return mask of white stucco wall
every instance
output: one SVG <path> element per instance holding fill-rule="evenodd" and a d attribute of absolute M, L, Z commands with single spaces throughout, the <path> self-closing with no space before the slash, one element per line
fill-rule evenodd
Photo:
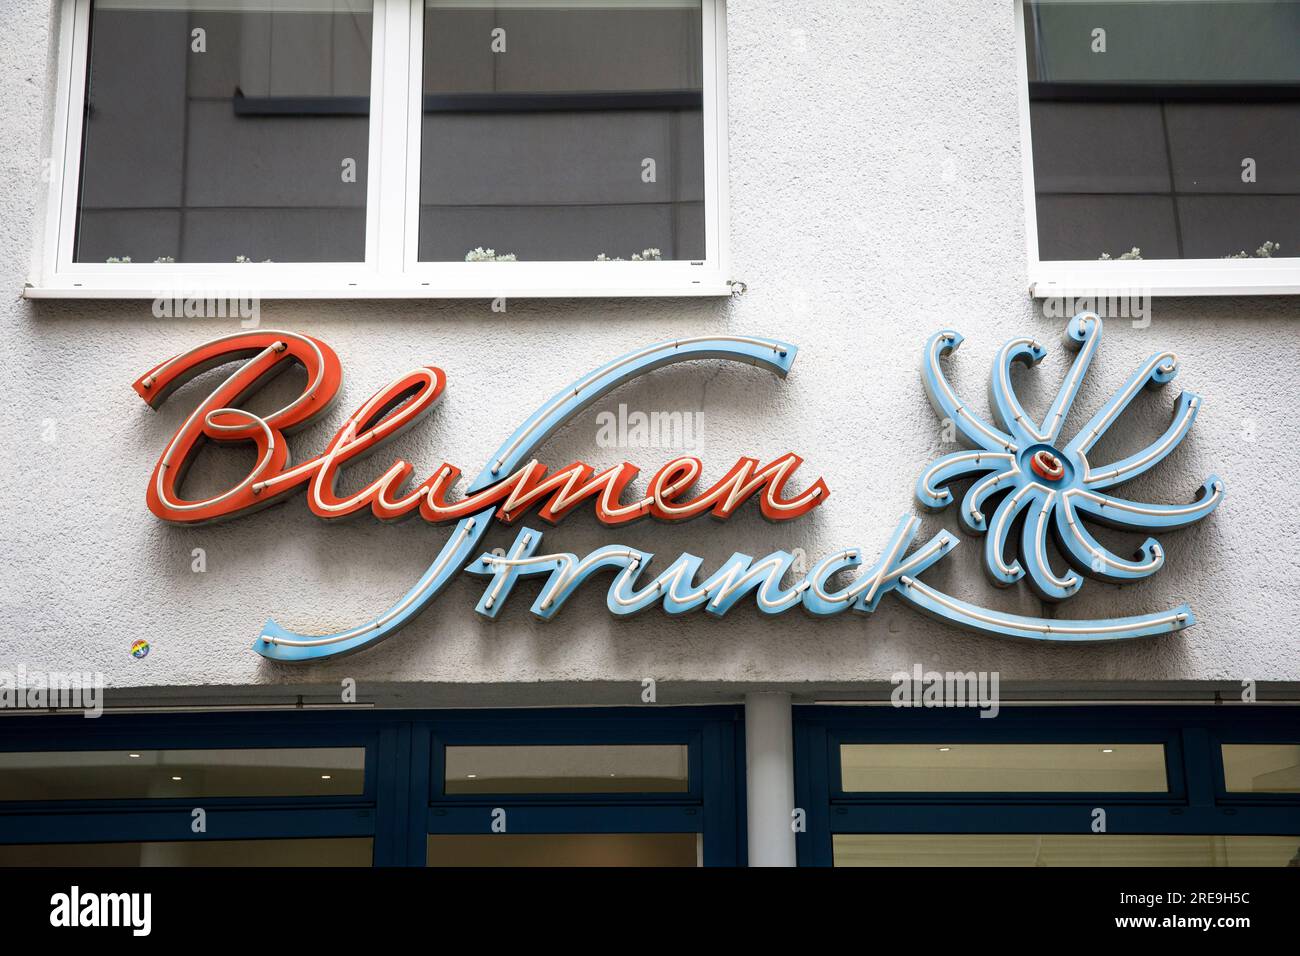
<path fill-rule="evenodd" d="M 307 632 L 363 622 L 407 591 L 448 533 L 422 523 L 322 522 L 298 498 L 255 517 L 197 530 L 164 526 L 145 509 L 145 482 L 162 447 L 201 390 L 196 387 L 153 413 L 129 385 L 153 363 L 234 327 L 233 323 L 153 319 L 148 302 L 31 302 L 20 298 L 42 205 L 41 160 L 49 123 L 50 0 L 9 0 L 0 13 L 0 154 L 8 188 L 0 191 L 0 220 L 8 253 L 0 267 L 0 382 L 5 395 L 0 472 L 0 668 L 102 671 L 114 688 L 397 682 L 550 686 L 550 702 L 581 702 L 586 688 L 650 677 L 716 688 L 758 682 L 802 688 L 886 680 L 897 668 L 1000 669 L 1005 682 L 1300 680 L 1296 391 L 1298 298 L 1159 299 L 1148 329 L 1112 320 L 1067 432 L 1080 423 L 1153 351 L 1173 346 L 1184 363 L 1177 381 L 1133 406 L 1126 454 L 1163 430 L 1181 385 L 1206 398 L 1193 434 L 1165 463 L 1124 490 L 1134 499 L 1184 501 L 1211 471 L 1224 477 L 1229 497 L 1203 525 L 1163 536 L 1169 563 L 1154 579 L 1125 590 L 1091 581 L 1061 615 L 1100 618 L 1192 603 L 1199 625 L 1176 635 L 1113 646 L 1067 647 L 1000 640 L 940 626 L 891 600 L 874 616 L 812 621 L 796 613 L 770 620 L 739 607 L 725 619 L 610 618 L 597 582 L 547 624 L 531 619 L 521 593 L 496 623 L 473 614 L 482 579 L 461 578 L 407 630 L 370 652 L 313 667 L 272 666 L 249 649 L 267 616 Z M 649 342 L 709 332 L 774 335 L 802 347 L 786 382 L 749 367 L 699 363 L 663 371 L 618 391 L 549 442 L 545 462 L 634 460 L 649 474 L 673 451 L 597 449 L 595 415 L 602 408 L 703 412 L 705 477 L 719 475 L 744 453 L 766 459 L 793 449 L 832 487 L 830 502 L 804 520 L 773 527 L 751 505 L 730 522 L 602 530 L 586 508 L 546 534 L 548 546 L 580 553 L 615 539 L 671 557 L 690 549 L 712 565 L 732 552 L 801 547 L 813 558 L 856 543 L 874 554 L 912 501 L 917 472 L 945 450 L 917 374 L 921 345 L 933 330 L 952 325 L 968 337 L 948 367 L 958 389 L 982 410 L 992 353 L 1009 336 L 1030 332 L 1054 347 L 1040 369 L 1020 375 L 1031 411 L 1046 408 L 1066 367 L 1061 320 L 1046 319 L 1028 296 L 1011 1 L 850 4 L 735 0 L 729 8 L 731 271 L 749 287 L 740 300 L 511 302 L 504 316 L 480 302 L 263 302 L 262 325 L 320 335 L 340 353 L 349 377 L 330 421 L 294 438 L 297 457 L 315 454 L 347 413 L 402 371 L 431 361 L 449 373 L 448 394 L 427 423 L 352 473 L 367 480 L 400 455 L 424 478 L 446 459 L 471 473 L 533 407 L 594 364 Z M 1023 614 L 1043 612 L 1026 587 L 1001 592 L 984 583 L 977 541 L 967 540 L 926 579 L 965 598 Z M 129 644 L 142 635 L 154 644 L 146 660 L 132 660 Z M 191 548 L 206 549 L 207 573 L 191 573 Z M 488 545 L 507 544 L 515 531 L 496 528 Z M 952 512 L 925 522 L 957 529 Z"/>

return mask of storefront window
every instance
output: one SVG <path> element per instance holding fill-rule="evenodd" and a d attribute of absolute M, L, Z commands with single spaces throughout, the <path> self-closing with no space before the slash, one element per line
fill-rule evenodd
<path fill-rule="evenodd" d="M 1165 750 L 1162 744 L 990 744 L 937 742 L 920 744 L 846 744 L 841 746 L 842 790 L 852 792 L 1166 792 Z"/>
<path fill-rule="evenodd" d="M 1300 744 L 1224 744 L 1221 749 L 1224 769 L 1225 789 L 1230 792 L 1261 793 L 1300 793 Z"/>
<path fill-rule="evenodd" d="M 445 793 L 452 794 L 495 793 L 660 793 L 687 792 L 688 788 L 687 746 L 683 745 L 534 745 L 530 746 L 448 746 L 445 751 Z"/>
<path fill-rule="evenodd" d="M 88 800 L 144 798 L 309 796 L 318 797 L 360 794 L 364 792 L 365 749 L 344 748 L 207 750 L 115 750 L 0 753 L 0 800 Z"/>
<path fill-rule="evenodd" d="M 796 837 L 799 864 L 821 866 L 957 865 L 986 866 L 1300 866 L 1300 817 L 1296 814 L 1300 744 L 1271 742 L 1295 722 L 1288 708 L 1215 708 L 1135 706 L 1003 707 L 995 722 L 959 710 L 821 706 L 794 707 L 796 804 L 806 809 L 806 830 Z"/>
<path fill-rule="evenodd" d="M 372 0 L 300 0 L 291 4 L 210 0 L 95 0 L 91 16 L 83 150 L 74 260 L 80 263 L 360 262 L 365 258 L 372 25 Z"/>
<path fill-rule="evenodd" d="M 420 862 L 428 865 L 591 866 L 712 866 L 739 857 L 743 824 L 737 812 L 744 775 L 737 746 L 738 724 L 730 723 L 728 709 L 662 708 L 639 710 L 616 708 L 596 714 L 584 712 L 522 714 L 516 719 L 476 719 L 473 712 L 433 719 L 427 744 L 432 774 L 426 784 L 425 851 Z"/>
<path fill-rule="evenodd" d="M 834 866 L 993 866 L 1228 867 L 1300 866 L 1300 837 L 1191 835 L 1035 834 L 1002 834 L 841 834 L 834 837 Z"/>
<path fill-rule="evenodd" d="M 380 711 L 360 708 L 279 714 L 105 714 L 96 720 L 59 716 L 0 718 L 0 866 L 53 865 L 381 865 L 658 866 L 735 865 L 743 860 L 743 748 L 738 707 L 646 708 L 555 710 Z"/>

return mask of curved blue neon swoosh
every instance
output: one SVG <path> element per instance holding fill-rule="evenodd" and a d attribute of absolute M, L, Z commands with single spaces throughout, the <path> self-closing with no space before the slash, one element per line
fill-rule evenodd
<path fill-rule="evenodd" d="M 784 378 L 798 353 L 796 346 L 776 340 L 757 337 L 722 336 L 693 338 L 661 343 L 632 352 L 590 372 L 546 402 L 502 444 L 467 490 L 474 493 L 513 473 L 554 430 L 611 390 L 648 372 L 678 362 L 701 359 L 720 359 L 742 362 L 769 369 Z M 370 623 L 331 634 L 314 636 L 292 632 L 269 619 L 252 647 L 262 656 L 276 661 L 303 662 L 345 655 L 377 644 L 413 620 L 465 566 L 492 521 L 495 505 L 459 521 L 441 551 L 416 584 L 402 599 Z"/>

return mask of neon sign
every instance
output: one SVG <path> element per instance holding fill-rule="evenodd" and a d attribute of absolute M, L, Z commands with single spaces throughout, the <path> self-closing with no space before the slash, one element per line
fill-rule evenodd
<path fill-rule="evenodd" d="M 786 491 L 803 459 L 791 452 L 766 464 L 745 456 L 708 489 L 693 493 L 704 467 L 698 458 L 683 455 L 661 466 L 635 501 L 622 500 L 640 469 L 628 461 L 600 471 L 580 461 L 550 472 L 531 455 L 562 424 L 623 383 L 668 364 L 705 359 L 747 362 L 785 377 L 798 351 L 794 345 L 761 337 L 700 337 L 651 345 L 593 370 L 543 404 L 500 446 L 458 500 L 447 499 L 461 472 L 449 463 L 407 492 L 414 468 L 400 459 L 358 493 L 340 498 L 335 487 L 342 467 L 371 454 L 430 412 L 446 387 L 445 373 L 430 365 L 405 374 L 371 397 L 341 426 L 319 456 L 292 466 L 285 437 L 330 409 L 342 382 L 341 362 L 325 342 L 293 332 L 261 331 L 226 335 L 163 362 L 134 383 L 135 391 L 155 409 L 176 389 L 203 371 L 241 360 L 242 364 L 198 405 L 166 446 L 149 481 L 147 505 L 161 520 L 189 525 L 246 515 L 304 489 L 312 512 L 327 520 L 367 510 L 385 521 L 418 512 L 427 522 L 456 522 L 446 544 L 403 599 L 366 624 L 331 634 L 301 635 L 268 620 L 253 648 L 269 659 L 306 662 L 371 647 L 413 620 L 461 571 L 488 579 L 476 611 L 495 619 L 521 578 L 542 579 L 531 613 L 549 620 L 591 576 L 612 570 L 606 605 L 618 617 L 656 607 L 673 616 L 699 610 L 719 617 L 751 595 L 760 613 L 777 616 L 798 607 L 815 616 L 873 612 L 887 593 L 947 622 L 985 633 L 1060 641 L 1107 641 L 1178 631 L 1195 622 L 1187 605 L 1160 613 L 1095 621 L 1033 618 L 977 607 L 929 586 L 919 576 L 958 545 L 956 536 L 943 529 L 913 550 L 920 520 L 905 515 L 881 555 L 868 565 L 864 549 L 851 547 L 826 556 L 796 581 L 786 582 L 796 558 L 782 550 L 757 558 L 737 552 L 708 574 L 701 558 L 686 552 L 652 575 L 654 554 L 616 543 L 584 555 L 542 551 L 543 532 L 524 525 L 503 556 L 476 551 L 493 520 L 512 525 L 531 512 L 552 525 L 589 499 L 600 522 L 613 528 L 646 518 L 677 523 L 706 514 L 725 520 L 751 498 L 770 521 L 794 520 L 824 503 L 831 492 L 821 477 L 800 492 Z M 971 448 L 937 460 L 918 480 L 917 498 L 933 511 L 952 504 L 951 481 L 974 479 L 959 512 L 966 530 L 986 536 L 985 563 L 994 582 L 1007 586 L 1023 578 L 1047 600 L 1064 600 L 1079 592 L 1083 575 L 1124 583 L 1153 574 L 1164 555 L 1152 538 L 1133 561 L 1112 554 L 1085 529 L 1084 518 L 1128 529 L 1178 528 L 1208 515 L 1222 499 L 1222 482 L 1209 478 L 1192 505 L 1151 505 L 1114 498 L 1103 490 L 1146 471 L 1169 453 L 1189 430 L 1200 399 L 1184 393 L 1169 431 L 1149 448 L 1103 469 L 1092 466 L 1086 455 L 1141 388 L 1169 382 L 1177 368 L 1170 352 L 1152 357 L 1073 441 L 1061 448 L 1056 439 L 1101 336 L 1101 320 L 1089 313 L 1072 319 L 1066 333 L 1080 353 L 1042 427 L 1028 419 L 1009 384 L 1010 362 L 1037 363 L 1045 353 L 1032 339 L 1016 339 L 1004 346 L 994 367 L 993 404 L 1002 428 L 985 423 L 955 396 L 939 364 L 962 340 L 955 331 L 941 331 L 927 343 L 922 378 L 933 403 Z M 258 461 L 243 481 L 213 497 L 191 501 L 181 494 L 185 474 L 205 441 L 253 443 Z M 303 393 L 274 413 L 260 417 L 239 405 L 294 361 L 308 373 Z M 1045 538 L 1050 529 L 1072 570 L 1059 576 L 1046 560 Z M 1018 560 L 1004 557 L 1008 534 L 1021 512 L 1026 512 Z M 1001 495 L 990 516 L 983 509 Z"/>
<path fill-rule="evenodd" d="M 759 493 L 761 513 L 775 522 L 798 518 L 824 501 L 829 489 L 820 479 L 806 491 L 787 500 L 782 490 L 802 460 L 790 453 L 767 465 L 745 457 L 707 491 L 687 501 L 676 500 L 696 482 L 703 468 L 699 458 L 681 457 L 668 462 L 650 479 L 648 495 L 626 505 L 620 499 L 640 470 L 628 461 L 600 472 L 579 461 L 548 475 L 546 467 L 522 454 L 545 438 L 537 423 L 521 431 L 476 480 L 467 496 L 451 504 L 445 498 L 462 473 L 445 462 L 433 475 L 409 493 L 399 494 L 414 470 L 400 459 L 365 489 L 345 499 L 337 496 L 336 483 L 343 465 L 372 453 L 430 412 L 444 391 L 446 376 L 438 367 L 423 367 L 402 376 L 370 398 L 335 434 L 321 455 L 289 468 L 286 434 L 308 425 L 333 405 L 342 379 L 340 359 L 324 342 L 291 332 L 254 332 L 224 336 L 161 364 L 135 383 L 136 392 L 155 408 L 180 386 L 209 368 L 240 358 L 248 360 L 193 411 L 167 446 L 151 477 L 147 500 L 153 514 L 175 524 L 200 524 L 258 511 L 306 485 L 308 506 L 319 518 L 345 518 L 367 508 L 378 518 L 391 521 L 417 511 L 426 521 L 441 523 L 495 510 L 495 518 L 509 525 L 541 502 L 538 517 L 555 524 L 585 499 L 594 498 L 597 518 L 609 527 L 651 516 L 664 520 L 686 520 L 707 513 L 725 520 L 747 499 Z M 241 483 L 216 497 L 194 501 L 181 498 L 179 486 L 205 440 L 255 443 L 258 463 Z M 307 387 L 291 404 L 264 418 L 237 407 L 238 403 L 286 368 L 292 359 L 307 369 Z"/>
<path fill-rule="evenodd" d="M 1216 475 L 1205 480 L 1190 505 L 1163 505 L 1130 501 L 1107 494 L 1106 490 L 1150 470 L 1176 448 L 1191 429 L 1202 399 L 1194 393 L 1181 393 L 1170 426 L 1152 445 L 1105 467 L 1093 467 L 1087 455 L 1141 390 L 1165 385 L 1177 374 L 1177 358 L 1171 351 L 1151 355 L 1070 442 L 1061 446 L 1058 437 L 1101 338 L 1102 324 L 1097 316 L 1085 312 L 1069 321 L 1065 341 L 1078 352 L 1065 381 L 1041 426 L 1029 418 L 1010 385 L 1010 363 L 1037 364 L 1047 352 L 1032 338 L 1012 338 L 997 352 L 991 382 L 991 404 L 1002 428 L 989 425 L 958 400 L 942 371 L 939 359 L 957 348 L 963 337 L 948 329 L 930 337 L 926 347 L 922 378 L 934 408 L 951 422 L 973 450 L 947 455 L 935 462 L 917 481 L 916 497 L 926 507 L 940 511 L 953 501 L 947 483 L 962 478 L 974 479 L 957 512 L 969 532 L 985 535 L 984 564 L 991 581 L 1004 587 L 1024 578 L 1042 599 L 1059 602 L 1079 593 L 1085 575 L 1118 584 L 1152 576 L 1164 563 L 1164 552 L 1155 538 L 1147 538 L 1133 559 L 1124 559 L 1103 546 L 1087 529 L 1084 518 L 1118 529 L 1143 532 L 1179 528 L 1201 520 L 1223 500 L 1223 483 Z M 1018 561 L 1005 561 L 1006 538 L 1019 514 L 1025 512 Z M 1047 562 L 1046 541 L 1049 531 L 1073 569 L 1058 575 Z M 1004 495 L 988 516 L 985 505 L 997 494 Z"/>

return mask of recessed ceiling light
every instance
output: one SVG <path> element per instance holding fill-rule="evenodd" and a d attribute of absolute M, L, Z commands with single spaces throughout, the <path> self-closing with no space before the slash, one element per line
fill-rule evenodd
<path fill-rule="evenodd" d="M 1112 748 L 1103 748 L 1101 752 L 1109 754 L 1114 752 Z"/>
<path fill-rule="evenodd" d="M 944 746 L 945 747 L 940 747 L 937 749 L 941 752 L 948 752 L 952 749 L 950 747 Z"/>
<path fill-rule="evenodd" d="M 324 774 L 320 776 L 322 780 L 328 780 L 332 779 L 332 776 L 328 774 Z"/>
<path fill-rule="evenodd" d="M 178 776 L 172 776 L 172 780 L 178 782 L 182 780 L 182 777 Z"/>
<path fill-rule="evenodd" d="M 477 774 L 473 773 L 469 773 L 466 775 L 468 779 L 475 779 L 477 778 Z"/>
<path fill-rule="evenodd" d="M 131 758 L 140 758 L 141 755 L 138 753 L 130 753 L 128 756 Z"/>

